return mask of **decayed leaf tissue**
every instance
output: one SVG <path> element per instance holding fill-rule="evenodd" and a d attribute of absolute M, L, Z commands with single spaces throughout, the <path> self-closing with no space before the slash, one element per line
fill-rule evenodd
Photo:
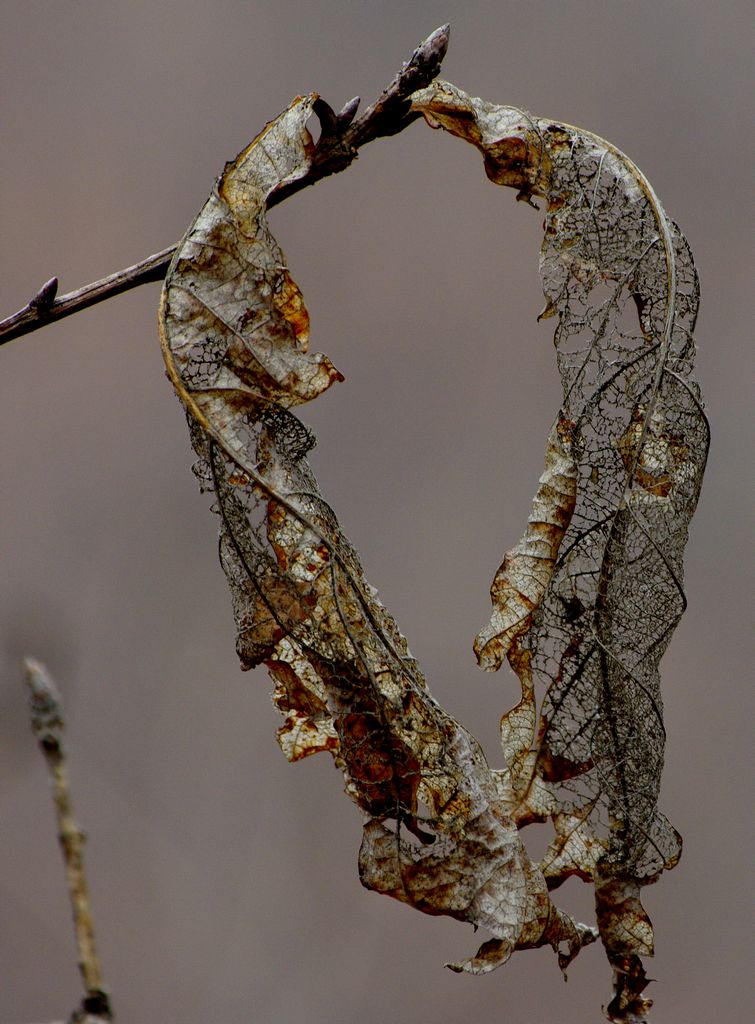
<path fill-rule="evenodd" d="M 506 658 L 521 682 L 521 698 L 500 722 L 506 770 L 491 770 L 476 739 L 436 703 L 395 622 L 363 575 L 359 558 L 321 494 L 306 459 L 315 437 L 291 411 L 344 378 L 326 356 L 308 351 L 308 311 L 265 218 L 269 195 L 306 174 L 315 149 L 307 127 L 317 96 L 299 97 L 229 165 L 177 250 L 162 293 L 160 330 L 168 374 L 187 412 L 200 488 L 211 493 L 220 523 L 220 559 L 230 585 L 242 668 L 265 664 L 275 683 L 273 698 L 283 717 L 278 739 L 289 761 L 329 750 L 344 775 L 346 791 L 365 816 L 358 872 L 364 885 L 431 914 L 444 914 L 486 929 L 492 938 L 451 969 L 485 974 L 519 949 L 551 944 L 562 968 L 599 934 L 614 972 L 614 992 L 605 1013 L 611 1021 L 644 1021 L 650 1004 L 641 957 L 653 953 L 653 933 L 639 891 L 678 861 L 682 841 L 657 808 L 664 744 L 658 664 L 684 607 L 682 555 L 705 464 L 709 432 L 692 370 L 698 284 L 688 245 L 637 168 L 611 145 L 585 131 L 474 98 L 439 80 L 412 97 L 413 112 L 480 149 L 489 179 L 517 189 L 519 199 L 542 203 L 546 229 L 540 257 L 546 317 L 552 317 L 564 398 L 547 442 L 544 469 L 523 536 L 506 554 L 491 586 L 492 614 L 473 644 L 480 666 L 495 671 Z M 555 906 L 550 893 L 572 874 L 595 886 L 597 929 L 575 922 Z M 554 837 L 540 864 L 530 859 L 523 842 L 523 826 L 550 819 Z"/>

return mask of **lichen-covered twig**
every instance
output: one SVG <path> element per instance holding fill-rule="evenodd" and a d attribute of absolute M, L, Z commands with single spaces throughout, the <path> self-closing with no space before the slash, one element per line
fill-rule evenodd
<path fill-rule="evenodd" d="M 378 138 L 397 134 L 421 115 L 411 109 L 410 97 L 413 92 L 426 86 L 438 75 L 449 42 L 449 25 L 444 25 L 434 31 L 416 50 L 377 100 L 367 108 L 362 116 L 355 119 L 359 96 L 348 102 L 337 115 L 321 97 L 316 100 L 313 109 L 321 123 L 321 132 L 307 173 L 296 180 L 282 184 L 268 199 L 267 205 L 270 209 L 298 191 L 348 167 L 356 157 L 360 147 Z M 0 322 L 0 345 L 138 286 L 163 279 L 177 246 L 173 245 L 131 266 L 56 299 L 58 280 L 52 277 L 23 308 Z"/>
<path fill-rule="evenodd" d="M 64 723 L 60 696 L 55 684 L 46 668 L 36 660 L 27 657 L 24 664 L 29 699 L 32 730 L 44 755 L 50 776 L 60 844 L 63 853 L 72 910 L 80 971 L 85 991 L 80 1010 L 75 1011 L 71 1018 L 71 1024 L 106 1021 L 112 1018 L 108 996 L 103 987 L 101 970 L 95 942 L 94 929 L 84 866 L 83 848 L 85 837 L 74 817 L 62 738 Z"/>

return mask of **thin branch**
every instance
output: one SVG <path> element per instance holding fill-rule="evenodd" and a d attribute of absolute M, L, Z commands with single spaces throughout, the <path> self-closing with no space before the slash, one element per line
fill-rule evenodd
<path fill-rule="evenodd" d="M 434 31 L 417 49 L 376 101 L 355 121 L 355 116 L 360 100 L 355 96 L 337 115 L 323 99 L 316 100 L 313 109 L 321 123 L 321 131 L 308 172 L 297 180 L 286 184 L 271 194 L 267 206 L 272 208 L 292 195 L 326 177 L 343 170 L 353 162 L 360 147 L 378 138 L 397 134 L 421 115 L 411 112 L 409 98 L 413 92 L 426 86 L 438 75 L 449 41 L 449 25 L 444 25 Z M 57 298 L 58 278 L 53 278 L 44 284 L 30 301 L 16 313 L 0 322 L 0 345 L 138 286 L 163 279 L 177 246 L 173 245 L 123 270 Z"/>
<path fill-rule="evenodd" d="M 32 332 L 51 323 L 143 284 L 161 280 L 164 276 L 175 248 L 172 246 L 144 259 L 138 263 L 56 299 L 58 279 L 53 278 L 45 284 L 27 305 L 11 316 L 0 322 L 0 345 Z"/>
<path fill-rule="evenodd" d="M 62 737 L 64 723 L 60 695 L 46 668 L 34 659 L 26 658 L 24 664 L 29 699 L 32 730 L 45 758 L 51 782 L 58 829 L 58 836 L 65 863 L 70 902 L 72 908 L 79 965 L 85 992 L 81 1008 L 73 1013 L 70 1021 L 110 1020 L 112 1016 L 108 996 L 103 987 L 101 970 L 95 942 L 93 922 L 85 873 L 83 851 L 85 836 L 74 819 Z"/>
<path fill-rule="evenodd" d="M 361 117 L 353 120 L 360 101 L 356 96 L 336 115 L 326 102 L 319 98 L 312 107 L 321 124 L 321 134 L 316 146 L 308 172 L 300 178 L 279 187 L 268 197 L 267 208 L 270 209 L 296 192 L 328 176 L 343 170 L 353 162 L 360 147 L 378 138 L 397 134 L 422 115 L 411 111 L 410 96 L 437 77 L 448 46 L 450 30 L 449 25 L 443 25 L 432 33 L 416 50 L 377 100 L 367 108 Z"/>

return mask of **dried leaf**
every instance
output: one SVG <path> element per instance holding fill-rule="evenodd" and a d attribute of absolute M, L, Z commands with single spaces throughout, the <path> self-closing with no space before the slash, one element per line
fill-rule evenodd
<path fill-rule="evenodd" d="M 517 188 L 520 200 L 542 195 L 547 204 L 541 271 L 548 317 L 556 317 L 556 349 L 565 395 L 548 443 L 545 467 L 524 536 L 505 557 L 492 585 L 493 615 L 474 645 L 482 666 L 496 669 L 506 657 L 520 680 L 521 698 L 500 722 L 507 769 L 491 771 L 476 740 L 434 701 L 398 627 L 364 577 L 360 562 L 319 490 L 306 458 L 315 437 L 290 411 L 343 378 L 325 355 L 308 353 L 309 322 L 304 302 L 265 220 L 268 200 L 308 174 L 314 149 L 306 125 L 317 97 L 298 98 L 230 164 L 180 246 L 168 272 L 161 302 L 161 339 L 168 373 L 187 412 L 200 487 L 213 493 L 220 522 L 220 557 L 230 587 L 242 668 L 265 664 L 275 682 L 274 701 L 285 718 L 278 740 L 290 761 L 327 749 L 343 773 L 347 793 L 367 816 L 358 865 L 363 884 L 430 914 L 443 914 L 486 928 L 493 937 L 453 969 L 486 974 L 518 949 L 552 944 L 562 968 L 597 934 L 554 907 L 548 892 L 572 874 L 595 883 L 599 930 L 615 974 L 615 995 L 606 1012 L 615 1021 L 644 1021 L 646 977 L 639 956 L 652 953 L 652 928 L 639 900 L 639 889 L 679 859 L 680 838 L 656 808 L 664 743 L 657 664 L 683 608 L 682 553 L 705 462 L 708 433 L 697 386 L 691 378 L 698 285 L 688 246 L 637 168 L 612 146 L 586 132 L 472 98 L 443 82 L 413 95 L 410 111 L 478 146 L 492 181 Z M 551 818 L 556 834 L 539 867 L 527 856 L 518 828 Z"/>
<path fill-rule="evenodd" d="M 533 616 L 548 588 L 560 546 L 574 509 L 576 494 L 577 468 L 571 453 L 571 424 L 560 418 L 551 432 L 546 453 L 545 466 L 535 498 L 525 534 L 515 547 L 507 553 L 493 581 L 491 592 L 494 610 L 490 623 L 479 634 L 473 647 L 480 666 L 489 671 L 497 670 L 510 649 L 530 628 Z"/>
<path fill-rule="evenodd" d="M 604 1008 L 605 1017 L 615 1024 L 645 1024 L 647 1016 L 653 1004 L 652 1000 L 645 998 L 642 994 L 650 981 L 638 956 L 617 957 L 611 962 L 614 969 L 614 995 L 608 1006 Z"/>
<path fill-rule="evenodd" d="M 552 906 L 543 873 L 529 860 L 510 812 L 513 801 L 506 775 L 490 770 L 477 741 L 435 703 L 400 631 L 365 579 L 357 556 L 319 490 L 305 457 L 315 438 L 289 410 L 342 378 L 326 357 L 307 352 L 308 320 L 304 304 L 265 219 L 266 197 L 282 183 L 306 172 L 311 146 L 306 124 L 314 97 L 298 99 L 226 168 L 215 190 L 180 245 L 167 276 L 161 306 L 161 337 L 168 373 L 188 414 L 201 487 L 214 493 L 220 521 L 220 552 L 233 600 L 238 652 L 245 669 L 264 662 L 276 682 L 274 701 L 286 718 L 277 738 L 291 761 L 321 750 L 331 751 L 344 775 L 347 792 L 367 816 L 359 860 L 362 883 L 430 914 L 445 914 L 486 928 L 494 938 L 474 957 L 455 967 L 474 973 L 494 968 L 515 950 L 553 942 L 556 930 L 573 953 L 596 936 L 594 930 L 574 924 Z"/>
<path fill-rule="evenodd" d="M 547 467 L 524 538 L 506 557 L 493 585 L 493 616 L 474 646 L 482 666 L 497 668 L 505 654 L 521 680 L 522 700 L 502 721 L 502 736 L 520 806 L 514 813 L 521 824 L 551 815 L 557 835 L 541 866 L 553 887 L 572 873 L 597 882 L 599 930 L 610 959 L 633 957 L 630 968 L 617 971 L 617 996 L 609 1009 L 613 1020 L 645 1020 L 644 973 L 637 957 L 652 952 L 652 929 L 639 901 L 639 889 L 678 861 L 682 841 L 657 808 L 664 744 L 658 664 L 686 604 L 682 584 L 682 556 L 706 461 L 709 435 L 698 387 L 692 376 L 699 285 L 688 245 L 635 165 L 608 142 L 582 130 L 472 98 L 449 83 L 437 82 L 414 96 L 413 105 L 433 127 L 441 127 L 479 148 L 490 180 L 518 189 L 519 199 L 545 198 L 545 235 L 539 260 L 546 305 L 541 317 L 556 317 L 555 343 L 564 399 L 556 424 L 568 423 L 576 493 L 563 486 L 544 494 Z M 545 686 L 535 744 L 526 744 L 533 731 L 536 683 Z M 542 543 L 535 559 L 534 539 Z"/>

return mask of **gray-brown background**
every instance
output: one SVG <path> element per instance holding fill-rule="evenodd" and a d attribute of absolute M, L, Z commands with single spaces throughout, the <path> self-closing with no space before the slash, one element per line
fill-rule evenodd
<path fill-rule="evenodd" d="M 477 948 L 470 928 L 421 915 L 360 889 L 355 866 L 361 824 L 325 754 L 291 767 L 278 751 L 266 673 L 240 674 L 235 660 L 229 598 L 216 559 L 215 522 L 195 487 L 183 415 L 163 374 L 155 327 L 158 286 L 151 285 L 19 341 L 1 350 L 2 506 L 0 832 L 0 1022 L 61 1018 L 78 999 L 78 982 L 45 775 L 27 727 L 20 684 L 19 656 L 31 652 L 48 662 L 66 694 L 77 812 L 88 830 L 91 883 L 106 974 L 121 1022 L 195 1024 L 505 1021 L 550 1024 L 598 1022 L 609 984 L 607 964 L 595 946 L 574 962 L 566 988 L 549 951 L 522 953 L 488 979 L 457 977 L 441 966 Z M 55 272 L 68 291 L 176 241 L 201 206 L 223 164 L 297 93 L 316 89 L 336 107 L 357 93 L 370 102 L 422 37 L 448 19 L 453 35 L 443 74 L 470 92 L 586 127 L 610 138 L 640 164 L 693 246 L 703 283 L 698 362 L 714 433 L 710 464 L 686 559 L 690 606 L 663 665 L 669 741 L 662 806 L 686 838 L 682 864 L 645 895 L 657 928 L 654 995 L 659 1023 L 704 1024 L 749 1020 L 749 862 L 745 768 L 750 726 L 747 710 L 748 548 L 750 267 L 747 63 L 751 48 L 745 2 L 324 2 L 5 2 L 0 37 L 2 260 L 0 314 L 12 312 Z M 497 764 L 496 722 L 516 692 L 511 673 L 485 677 L 475 668 L 470 641 L 488 614 L 488 586 L 502 551 L 517 539 L 527 514 L 559 394 L 549 325 L 534 322 L 542 303 L 536 267 L 541 217 L 486 181 L 475 151 L 418 123 L 400 137 L 374 143 L 346 174 L 318 185 L 275 211 L 271 219 L 311 309 L 314 348 L 327 352 L 348 378 L 303 414 L 319 435 L 314 468 L 388 607 L 395 613 L 439 700 L 479 735 Z M 576 881 L 564 889 L 563 903 L 588 915 L 590 903 Z"/>

